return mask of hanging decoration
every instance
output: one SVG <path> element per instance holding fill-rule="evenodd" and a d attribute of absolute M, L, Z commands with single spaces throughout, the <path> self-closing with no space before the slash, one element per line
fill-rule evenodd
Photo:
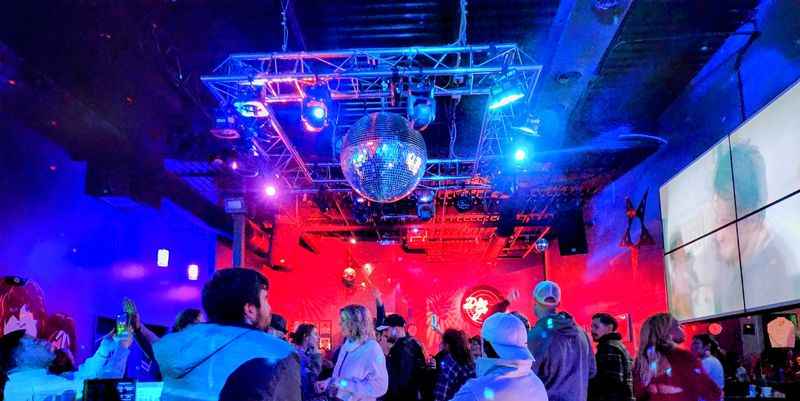
<path fill-rule="evenodd" d="M 626 215 L 628 219 L 627 226 L 623 238 L 620 242 L 620 246 L 626 248 L 637 249 L 643 246 L 654 245 L 655 241 L 645 224 L 646 203 L 649 191 L 649 189 L 645 191 L 645 192 L 637 208 L 633 208 L 633 203 L 630 197 L 626 197 Z M 634 243 L 631 237 L 631 230 L 633 226 L 634 220 L 638 220 L 641 229 L 639 239 Z"/>

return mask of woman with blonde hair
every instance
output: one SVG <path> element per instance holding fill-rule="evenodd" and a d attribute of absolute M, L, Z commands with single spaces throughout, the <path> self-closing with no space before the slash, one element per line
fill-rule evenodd
<path fill-rule="evenodd" d="M 709 401 L 721 399 L 721 391 L 717 386 L 704 372 L 700 362 L 691 352 L 678 348 L 677 345 L 685 340 L 685 336 L 677 320 L 671 314 L 661 313 L 648 318 L 641 328 L 639 349 L 634 368 L 634 392 L 638 401 L 696 401 L 701 399 Z"/>
<path fill-rule="evenodd" d="M 318 390 L 327 389 L 328 393 L 336 399 L 344 401 L 373 401 L 386 393 L 388 386 L 388 377 L 384 353 L 374 338 L 374 329 L 371 315 L 365 306 L 359 305 L 348 305 L 340 310 L 340 322 L 342 334 L 346 341 L 341 347 L 331 378 L 324 381 L 318 382 Z"/>

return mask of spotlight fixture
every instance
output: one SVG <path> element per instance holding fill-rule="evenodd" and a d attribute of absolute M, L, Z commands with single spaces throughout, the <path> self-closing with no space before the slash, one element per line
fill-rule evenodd
<path fill-rule="evenodd" d="M 413 128 L 420 131 L 424 130 L 435 120 L 436 114 L 436 103 L 432 86 L 426 83 L 420 83 L 410 86 L 408 93 L 407 106 L 407 111 L 408 117 L 411 122 Z"/>
<path fill-rule="evenodd" d="M 511 69 L 507 72 L 496 79 L 495 84 L 489 89 L 489 99 L 488 108 L 491 110 L 499 109 L 517 101 L 525 96 L 525 92 L 516 74 L 516 70 Z"/>
<path fill-rule="evenodd" d="M 458 212 L 463 213 L 467 212 L 473 209 L 475 203 L 475 199 L 470 193 L 462 192 L 464 193 L 459 193 L 456 197 L 454 202 L 454 206 Z"/>
<path fill-rule="evenodd" d="M 359 196 L 355 196 L 352 208 L 352 213 L 353 217 L 357 224 L 361 225 L 366 224 L 371 220 L 372 216 L 370 207 L 366 200 L 360 202 L 360 199 L 365 199 Z"/>
<path fill-rule="evenodd" d="M 532 114 L 528 113 L 523 115 L 514 125 L 513 128 L 523 134 L 535 137 L 540 137 L 540 130 L 541 120 Z"/>
<path fill-rule="evenodd" d="M 267 184 L 264 189 L 264 191 L 267 196 L 271 198 L 275 197 L 277 194 L 277 189 L 275 185 L 271 184 Z"/>
<path fill-rule="evenodd" d="M 234 109 L 230 108 L 218 108 L 215 112 L 214 125 L 210 131 L 215 137 L 222 139 L 238 139 L 241 135 L 238 128 L 238 121 Z"/>
<path fill-rule="evenodd" d="M 233 103 L 234 107 L 239 114 L 243 117 L 252 118 L 265 118 L 269 117 L 269 112 L 267 109 L 265 104 L 259 100 L 249 100 L 237 101 Z"/>
<path fill-rule="evenodd" d="M 307 89 L 301 105 L 301 119 L 304 129 L 308 132 L 316 133 L 321 131 L 328 126 L 329 118 L 329 107 L 331 100 L 330 91 L 325 84 L 318 84 Z"/>
<path fill-rule="evenodd" d="M 435 196 L 435 192 L 431 190 L 421 190 L 417 192 L 417 214 L 418 218 L 422 221 L 428 221 L 432 219 L 435 214 L 435 207 L 434 202 Z"/>
<path fill-rule="evenodd" d="M 523 148 L 520 147 L 515 150 L 514 155 L 514 160 L 518 162 L 521 162 L 527 159 L 527 149 Z"/>

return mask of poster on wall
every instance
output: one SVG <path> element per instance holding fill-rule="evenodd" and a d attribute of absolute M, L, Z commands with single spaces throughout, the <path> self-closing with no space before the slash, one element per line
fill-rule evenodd
<path fill-rule="evenodd" d="M 5 334 L 18 330 L 25 330 L 28 335 L 49 341 L 54 350 L 68 350 L 75 356 L 77 349 L 75 322 L 72 317 L 61 313 L 47 313 L 44 294 L 40 286 L 34 281 L 15 276 L 5 276 L 0 284 L 0 333 Z"/>

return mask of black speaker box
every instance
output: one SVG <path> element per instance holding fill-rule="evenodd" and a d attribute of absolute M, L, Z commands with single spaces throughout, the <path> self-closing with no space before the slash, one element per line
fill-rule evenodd
<path fill-rule="evenodd" d="M 564 256 L 583 254 L 588 253 L 588 247 L 582 209 L 580 208 L 571 208 L 562 210 L 557 213 L 554 223 L 554 228 L 558 238 L 560 255 Z"/>

